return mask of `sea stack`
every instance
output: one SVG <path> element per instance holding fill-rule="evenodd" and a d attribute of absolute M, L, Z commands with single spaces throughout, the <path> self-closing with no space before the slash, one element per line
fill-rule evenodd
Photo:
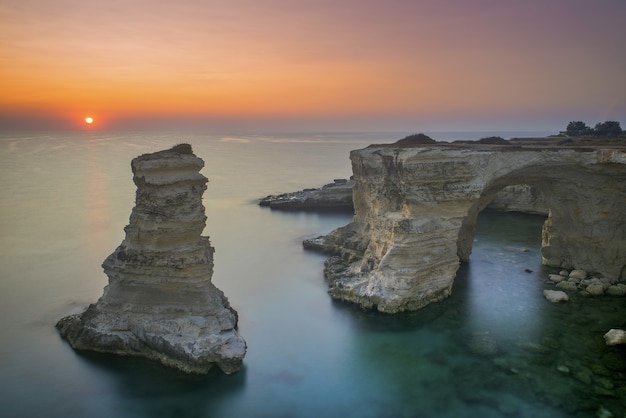
<path fill-rule="evenodd" d="M 56 324 L 61 334 L 76 349 L 145 357 L 188 373 L 205 374 L 216 364 L 227 375 L 240 369 L 246 350 L 246 343 L 237 331 L 237 312 L 231 307 L 227 298 L 212 282 L 214 248 L 210 244 L 208 237 L 201 236 L 206 220 L 202 198 L 208 179 L 199 172 L 204 165 L 203 160 L 194 155 L 190 144 L 180 144 L 170 149 L 140 156 L 132 160 L 133 180 L 137 187 L 135 206 L 132 211 L 123 242 L 101 265 L 110 281 L 97 303 L 90 305 L 85 312 L 63 318 Z"/>

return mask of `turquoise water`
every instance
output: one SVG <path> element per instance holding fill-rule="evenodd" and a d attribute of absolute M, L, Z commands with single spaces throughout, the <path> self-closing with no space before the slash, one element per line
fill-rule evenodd
<path fill-rule="evenodd" d="M 375 142 L 393 142 L 403 134 L 245 135 L 219 135 L 123 134 L 0 136 L 0 330 L 0 415 L 8 417 L 435 417 L 549 417 L 594 416 L 603 408 L 619 418 L 626 413 L 625 350 L 605 347 L 602 335 L 612 327 L 626 327 L 626 298 L 575 299 L 567 304 L 549 304 L 542 296 L 549 270 L 540 265 L 541 217 L 516 214 L 482 213 L 470 262 L 460 269 L 451 298 L 417 312 L 388 316 L 330 300 L 322 273 L 324 256 L 302 250 L 301 240 L 325 233 L 351 220 L 344 214 L 284 213 L 257 206 L 256 199 L 265 195 L 317 186 L 350 175 L 348 151 Z M 203 199 L 208 217 L 206 231 L 216 249 L 214 283 L 227 294 L 240 319 L 240 331 L 249 346 L 243 369 L 236 375 L 187 376 L 145 360 L 75 352 L 58 336 L 53 324 L 65 315 L 82 310 L 100 296 L 107 281 L 99 265 L 121 241 L 135 197 L 129 160 L 142 153 L 155 151 L 186 141 L 206 163 L 203 172 L 211 181 Z"/>

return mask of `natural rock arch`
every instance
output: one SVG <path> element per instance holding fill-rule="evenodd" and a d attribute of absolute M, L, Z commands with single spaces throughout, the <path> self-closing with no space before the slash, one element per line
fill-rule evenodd
<path fill-rule="evenodd" d="M 586 166 L 570 162 L 566 159 L 563 164 L 555 164 L 548 168 L 535 165 L 525 167 L 497 178 L 492 179 L 490 187 L 486 189 L 472 206 L 462 224 L 457 245 L 458 255 L 461 261 L 469 261 L 473 241 L 477 215 L 492 201 L 497 192 L 508 186 L 522 183 L 528 185 L 542 194 L 549 209 L 548 217 L 543 226 L 542 241 L 542 260 L 545 265 L 570 269 L 577 268 L 597 273 L 612 278 L 622 278 L 624 265 L 620 263 L 625 253 L 624 239 L 626 238 L 626 230 L 623 217 L 625 209 L 624 202 L 625 184 L 615 179 L 622 178 L 624 167 L 613 166 L 604 171 L 594 164 Z M 589 246 L 593 246 L 601 251 L 590 251 Z"/>
<path fill-rule="evenodd" d="M 609 278 L 624 278 L 626 262 L 626 221 L 623 216 L 626 205 L 626 149 L 620 148 L 538 147 L 534 146 L 437 144 L 408 147 L 372 146 L 351 153 L 355 184 L 353 192 L 355 215 L 352 223 L 308 243 L 340 255 L 327 260 L 325 271 L 332 296 L 390 313 L 406 310 L 414 310 L 449 296 L 460 262 L 469 260 L 478 213 L 490 203 L 498 191 L 510 185 L 527 183 L 543 193 L 550 211 L 542 232 L 542 260 L 544 264 L 557 267 L 583 269 Z"/>

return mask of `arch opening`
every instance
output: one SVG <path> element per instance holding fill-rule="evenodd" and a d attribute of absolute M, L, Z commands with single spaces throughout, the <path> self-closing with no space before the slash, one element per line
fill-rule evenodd
<path fill-rule="evenodd" d="M 622 170 L 610 173 L 591 167 L 561 165 L 553 167 L 550 171 L 531 166 L 494 179 L 482 192 L 479 197 L 468 209 L 462 221 L 457 241 L 457 255 L 462 263 L 467 263 L 470 259 L 479 214 L 495 202 L 494 209 L 546 215 L 541 234 L 541 256 L 543 265 L 570 270 L 579 269 L 598 276 L 626 280 L 626 219 L 621 215 L 626 204 L 626 184 L 620 178 L 626 175 Z"/>
<path fill-rule="evenodd" d="M 479 213 L 471 261 L 462 264 L 456 275 L 452 295 L 463 308 L 470 334 L 488 335 L 499 340 L 507 340 L 512 341 L 519 338 L 529 341 L 537 340 L 542 329 L 541 325 L 546 306 L 543 299 L 542 294 L 549 269 L 541 264 L 541 232 L 545 216 L 514 212 L 504 212 L 487 208 Z"/>
<path fill-rule="evenodd" d="M 549 213 L 549 208 L 544 194 L 539 186 L 534 184 L 515 182 L 510 183 L 512 184 L 501 183 L 485 190 L 474 204 L 469 209 L 466 216 L 463 220 L 460 228 L 457 243 L 457 254 L 461 262 L 468 263 L 472 251 L 478 218 L 481 212 L 486 209 L 504 212 L 518 212 L 543 216 L 547 218 Z"/>

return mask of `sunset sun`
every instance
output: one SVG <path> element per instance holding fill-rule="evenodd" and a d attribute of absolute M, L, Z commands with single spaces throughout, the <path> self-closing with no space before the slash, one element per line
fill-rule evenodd
<path fill-rule="evenodd" d="M 95 120 L 91 117 L 87 117 L 86 116 L 85 121 L 88 124 L 92 124 L 94 121 Z"/>

